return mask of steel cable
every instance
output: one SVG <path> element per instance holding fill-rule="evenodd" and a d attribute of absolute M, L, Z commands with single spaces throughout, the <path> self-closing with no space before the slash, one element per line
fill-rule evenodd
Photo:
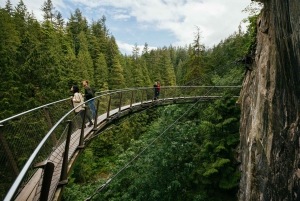
<path fill-rule="evenodd" d="M 141 155 L 155 142 L 161 137 L 172 127 L 182 118 L 193 108 L 200 102 L 201 98 L 200 98 L 190 107 L 178 118 L 172 123 L 168 125 L 166 129 L 160 134 L 150 143 L 140 152 L 124 166 L 115 174 L 103 184 L 97 188 L 97 189 L 90 197 L 85 199 L 84 201 L 89 201 L 96 195 L 100 192 L 115 178 L 125 169 Z M 206 93 L 204 96 L 206 96 L 216 87 L 211 87 Z M 233 63 L 232 61 L 231 65 Z M 227 64 L 226 66 L 228 66 Z"/>

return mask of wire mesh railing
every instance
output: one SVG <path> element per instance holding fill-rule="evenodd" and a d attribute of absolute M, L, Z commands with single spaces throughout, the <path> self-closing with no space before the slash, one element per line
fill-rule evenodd
<path fill-rule="evenodd" d="M 217 98 L 226 92 L 235 96 L 239 96 L 240 86 L 183 86 L 179 87 L 175 86 L 161 87 L 159 99 L 154 101 L 154 87 L 135 88 L 110 91 L 97 95 L 94 99 L 97 110 L 97 116 L 94 120 L 94 127 L 89 127 L 85 128 L 88 123 L 87 116 L 92 116 L 88 106 L 85 110 L 84 119 L 79 115 L 75 115 L 70 99 L 61 100 L 29 111 L 4 120 L 0 121 L 1 154 L 0 159 L 1 170 L 0 172 L 1 182 L 0 191 L 2 199 L 6 193 L 4 200 L 24 200 L 25 195 L 27 200 L 41 200 L 41 196 L 46 196 L 48 200 L 52 200 L 58 185 L 63 185 L 67 183 L 67 165 L 73 156 L 75 151 L 84 147 L 84 143 L 83 139 L 92 131 L 96 131 L 97 124 L 107 120 L 111 116 L 119 113 L 120 111 L 133 109 L 139 105 L 157 103 L 168 101 L 191 99 L 198 99 L 210 90 L 209 94 L 213 98 Z M 45 178 L 51 174 L 51 178 L 46 189 Z M 50 173 L 44 174 L 51 169 Z"/>

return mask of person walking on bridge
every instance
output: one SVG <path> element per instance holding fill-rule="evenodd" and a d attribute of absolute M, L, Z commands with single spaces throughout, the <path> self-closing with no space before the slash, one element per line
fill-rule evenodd
<path fill-rule="evenodd" d="M 88 104 L 92 114 L 93 120 L 95 120 L 96 115 L 96 111 L 94 102 L 94 96 L 95 91 L 89 86 L 88 85 L 88 81 L 86 80 L 85 79 L 82 83 L 84 87 L 85 91 L 85 98 L 87 102 L 89 100 Z M 89 99 L 93 99 L 93 100 L 91 100 Z"/>
<path fill-rule="evenodd" d="M 75 109 L 75 114 L 77 115 L 79 113 L 83 121 L 84 121 L 84 107 L 85 105 L 81 103 L 84 103 L 84 100 L 82 95 L 79 91 L 79 87 L 77 85 L 73 85 L 71 88 L 72 93 L 73 91 L 73 96 L 71 96 L 71 101 L 72 99 L 74 108 L 81 104 L 82 104 L 81 106 Z M 93 125 L 92 121 L 89 115 L 87 113 L 86 116 L 88 119 L 90 123 L 88 126 L 89 126 L 89 127 Z"/>
<path fill-rule="evenodd" d="M 153 86 L 154 88 L 154 100 L 157 100 L 158 99 L 159 91 L 158 92 L 159 89 L 156 81 Z"/>
<path fill-rule="evenodd" d="M 158 87 L 157 92 L 157 100 L 158 100 L 160 93 L 160 86 L 161 86 L 159 81 L 157 81 L 157 89 Z"/>

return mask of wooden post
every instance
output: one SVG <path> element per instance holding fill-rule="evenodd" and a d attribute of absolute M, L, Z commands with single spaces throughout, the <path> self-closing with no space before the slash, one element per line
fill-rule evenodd
<path fill-rule="evenodd" d="M 50 162 L 45 162 L 47 163 L 42 163 L 35 166 L 35 168 L 43 168 L 44 170 L 43 179 L 42 183 L 41 192 L 39 200 L 48 200 L 48 198 L 50 190 L 52 178 L 54 170 L 54 163 Z"/>
<path fill-rule="evenodd" d="M 111 96 L 109 96 L 108 106 L 107 111 L 107 120 L 109 118 L 110 112 L 111 98 Z"/>
<path fill-rule="evenodd" d="M 132 91 L 131 100 L 130 105 L 130 109 L 132 109 L 132 105 L 134 96 L 134 91 Z"/>
<path fill-rule="evenodd" d="M 121 111 L 122 103 L 122 92 L 119 93 L 120 98 L 119 105 L 119 113 Z"/>
<path fill-rule="evenodd" d="M 64 185 L 68 183 L 67 173 L 68 169 L 68 155 L 69 151 L 70 139 L 72 131 L 72 121 L 70 120 L 67 121 L 69 122 L 67 138 L 66 139 L 65 150 L 63 154 L 63 160 L 62 167 L 61 171 L 60 180 L 58 184 L 59 185 Z"/>
<path fill-rule="evenodd" d="M 141 92 L 141 106 L 143 102 L 143 89 Z"/>
<path fill-rule="evenodd" d="M 86 117 L 86 106 L 82 107 L 84 108 L 83 121 L 82 119 L 81 132 L 79 141 L 79 145 L 78 148 L 84 148 L 83 142 L 84 136 L 85 121 Z"/>
<path fill-rule="evenodd" d="M 2 131 L 3 127 L 3 125 L 0 125 L 0 140 L 3 147 L 8 158 L 8 160 L 12 168 L 15 175 L 16 176 L 18 176 L 19 172 L 19 170 L 13 156 L 11 151 L 8 145 L 5 137 Z"/>
<path fill-rule="evenodd" d="M 98 121 L 97 123 L 98 118 L 98 114 L 100 103 L 100 99 L 98 99 L 97 102 L 96 115 L 96 117 L 94 123 L 94 131 L 97 127 Z"/>
<path fill-rule="evenodd" d="M 48 107 L 45 107 L 43 108 L 47 122 L 49 129 L 51 129 L 53 127 L 51 119 L 49 113 Z M 52 133 L 51 136 L 52 141 L 53 145 L 53 147 L 55 147 L 57 143 L 57 141 L 55 133 Z"/>

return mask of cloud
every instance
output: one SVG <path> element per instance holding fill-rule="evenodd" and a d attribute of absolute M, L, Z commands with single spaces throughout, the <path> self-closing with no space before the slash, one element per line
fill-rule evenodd
<path fill-rule="evenodd" d="M 247 17 L 247 14 L 241 12 L 250 2 L 238 0 L 175 0 L 153 0 L 149 1 L 131 0 L 79 0 L 73 0 L 73 1 L 87 6 L 108 7 L 116 10 L 121 9 L 123 10 L 122 14 L 115 12 L 107 13 L 116 20 L 125 20 L 129 18 L 134 18 L 139 25 L 140 29 L 146 29 L 166 31 L 171 32 L 176 39 L 173 43 L 175 45 L 183 45 L 192 43 L 194 35 L 193 34 L 196 30 L 195 26 L 199 27 L 202 32 L 202 42 L 209 46 L 216 44 L 221 40 L 227 37 L 234 32 L 238 30 L 238 26 L 242 20 L 242 19 Z"/>
<path fill-rule="evenodd" d="M 44 3 L 44 1 L 36 0 L 23 0 L 23 2 L 26 7 L 28 12 L 34 14 L 35 18 L 37 18 L 37 20 L 42 21 L 43 19 L 43 12 L 41 9 Z M 68 8 L 69 6 L 65 4 L 63 0 L 52 0 L 52 2 L 53 6 L 54 4 L 55 10 L 60 10 L 60 8 Z M 13 7 L 16 7 L 20 1 L 21 0 L 10 0 L 11 3 Z M 0 6 L 3 7 L 6 5 L 6 0 L 0 0 Z"/>
<path fill-rule="evenodd" d="M 122 42 L 123 41 L 118 41 L 118 40 L 116 41 L 121 52 L 125 54 L 126 53 L 127 55 L 131 55 L 132 53 L 132 52 L 134 45 Z M 144 49 L 144 45 L 137 45 L 140 51 L 139 50 L 139 54 L 141 54 L 143 49 Z M 153 49 L 157 49 L 157 47 L 154 47 L 148 46 L 149 51 Z"/>
<path fill-rule="evenodd" d="M 182 46 L 187 45 L 193 42 L 196 26 L 200 28 L 203 43 L 207 46 L 211 46 L 220 42 L 220 40 L 224 39 L 237 30 L 242 19 L 246 18 L 248 14 L 240 12 L 251 2 L 236 0 L 153 0 L 149 1 L 133 0 L 51 0 L 58 11 L 65 11 L 63 17 L 69 17 L 70 13 L 75 11 L 76 8 L 80 8 L 86 18 L 90 21 L 93 19 L 100 19 L 104 14 L 109 24 L 108 28 L 114 31 L 113 35 L 118 35 L 117 39 L 122 43 L 120 43 L 126 50 L 126 44 L 132 43 L 131 47 L 138 41 L 146 41 L 151 43 L 150 39 L 156 42 L 159 41 L 162 46 L 171 44 L 175 46 Z M 37 0 L 23 0 L 25 5 L 33 11 L 35 15 L 38 19 L 42 20 L 42 14 L 41 7 L 43 3 Z M 146 33 L 152 33 L 157 32 L 158 39 L 154 39 L 154 36 L 150 36 Z M 12 5 L 16 5 L 20 0 L 11 0 Z M 5 0 L 0 0 L 0 5 L 5 5 Z M 166 37 L 164 44 L 163 37 Z"/>

